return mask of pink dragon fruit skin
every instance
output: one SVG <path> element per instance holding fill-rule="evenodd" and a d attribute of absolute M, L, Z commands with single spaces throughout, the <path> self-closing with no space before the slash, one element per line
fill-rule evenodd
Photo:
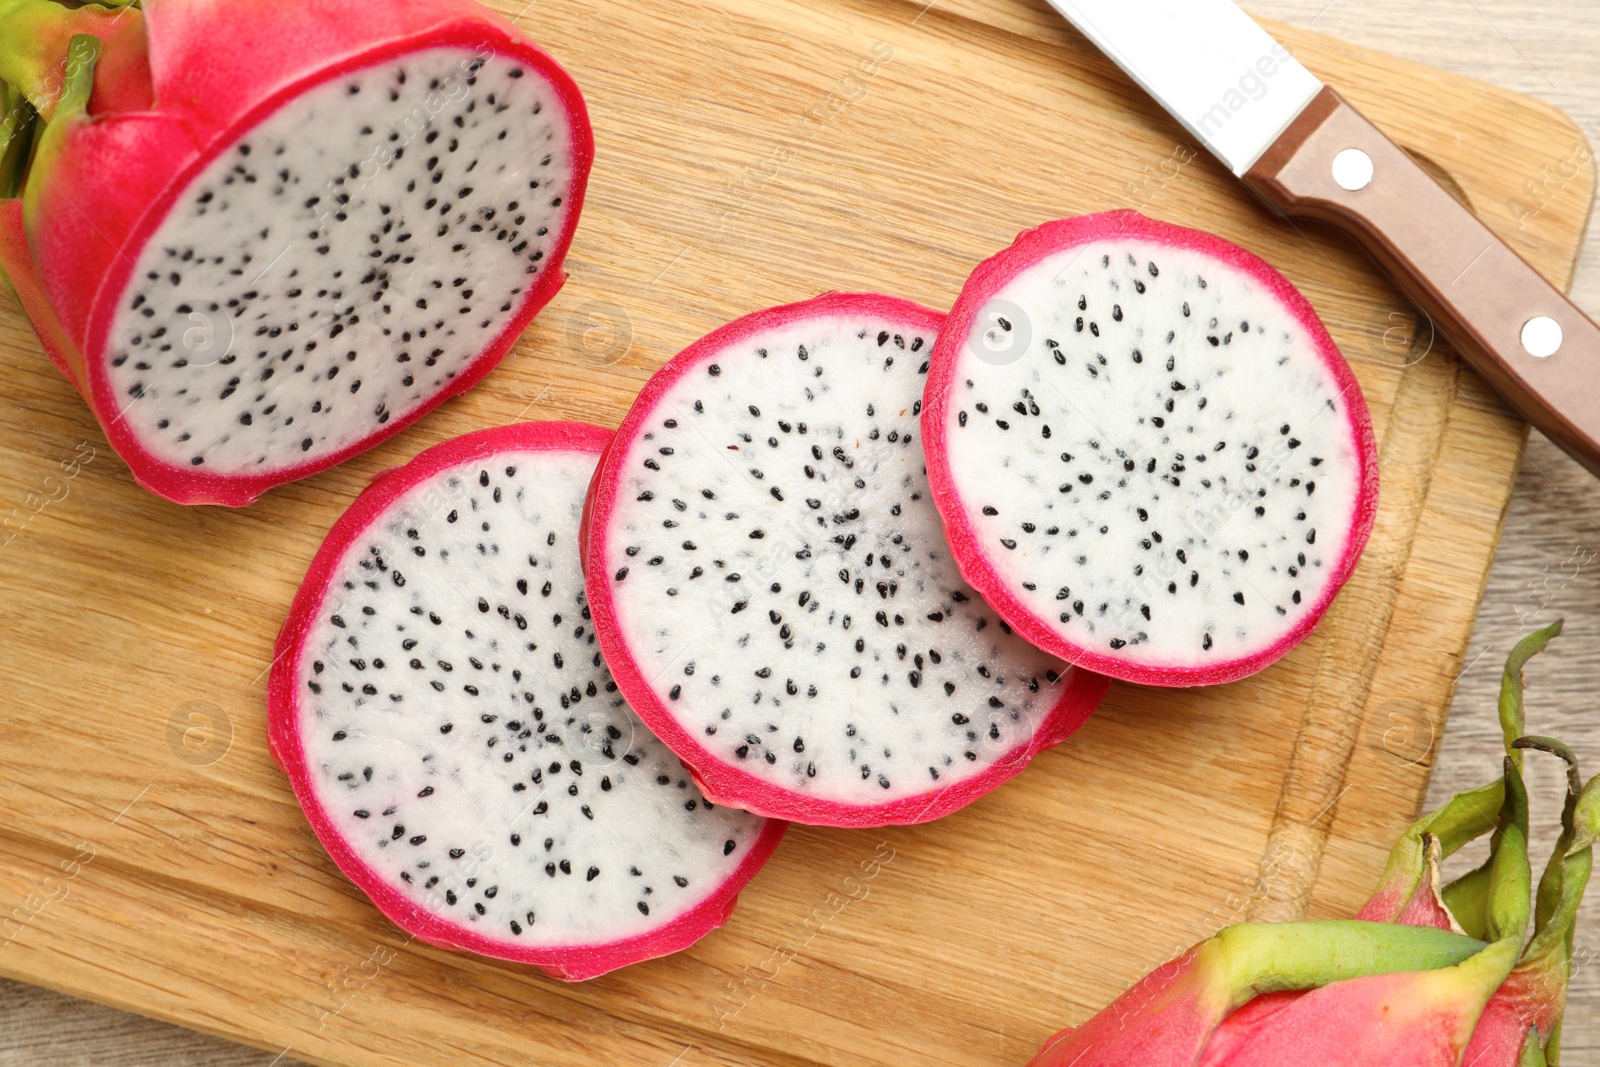
<path fill-rule="evenodd" d="M 18 199 L 0 201 L 0 271 L 10 283 L 12 291 L 33 325 L 45 352 L 57 369 L 81 391 L 79 366 L 81 359 L 55 316 L 32 268 L 23 221 L 22 201 Z"/>
<path fill-rule="evenodd" d="M 1119 1053 L 1127 1062 L 1172 1063 L 1202 1046 L 1227 1011 L 1228 1003 L 1208 987 L 1202 945 L 1150 973 L 1108 1008 L 1078 1029 L 1061 1031 L 1032 1062 L 1032 1067 L 1067 1064 L 1112 1062 L 1093 1059 L 1094 1053 L 1083 1051 L 1114 1037 Z"/>
<path fill-rule="evenodd" d="M 1202 1057 L 1201 1067 L 1283 1067 L 1287 1064 L 1326 1064 L 1341 1067 L 1455 1067 L 1460 1061 L 1489 999 L 1504 980 L 1516 958 L 1521 939 L 1504 939 L 1454 967 L 1343 980 L 1312 990 L 1263 1021 L 1229 1054 Z"/>
<path fill-rule="evenodd" d="M 41 135 L 21 200 L 0 201 L 0 262 L 49 354 L 80 390 L 138 482 L 175 502 L 243 506 L 276 485 L 328 468 L 401 430 L 486 375 L 565 280 L 561 268 L 582 204 L 594 144 L 582 97 L 567 73 L 499 16 L 468 0 L 402 0 L 373 6 L 346 0 L 150 0 L 109 28 L 81 23 L 86 12 L 33 2 L 31 10 L 53 9 L 42 23 L 57 36 L 84 31 L 72 48 L 101 35 L 91 98 L 75 100 L 70 84 Z M 547 86 L 571 136 L 559 153 L 571 170 L 532 273 L 484 326 L 483 343 L 462 341 L 472 352 L 436 385 L 428 376 L 419 387 L 392 365 L 401 345 L 363 343 L 370 366 L 363 414 L 373 425 L 302 424 L 315 449 L 300 443 L 300 427 L 261 442 L 262 461 L 230 457 L 220 465 L 212 455 L 177 458 L 174 444 L 126 416 L 126 382 L 114 386 L 114 341 L 125 329 L 127 302 L 144 249 L 191 200 L 223 155 L 282 109 L 331 82 L 446 49 L 503 57 Z M 284 415 L 256 405 L 254 425 L 277 432 Z M 258 250 L 263 264 L 292 240 L 275 236 L 275 246 Z M 306 175 L 305 193 L 320 189 L 319 175 Z M 398 292 L 423 280 L 397 276 Z M 362 311 L 377 301 L 360 285 Z M 420 202 L 410 206 L 412 223 L 423 221 Z M 11 50 L 12 26 L 7 26 L 0 51 Z M 387 388 L 375 410 L 371 393 Z M 162 402 L 182 409 L 182 396 Z M 378 367 L 397 377 L 391 387 Z M 231 407 L 219 416 L 233 426 Z"/>
<path fill-rule="evenodd" d="M 1216 1029 L 1231 1013 L 1260 994 L 1282 990 L 1300 990 L 1363 977 L 1454 966 L 1483 954 L 1483 943 L 1462 935 L 1428 928 L 1345 920 L 1318 922 L 1230 926 L 1149 975 L 1080 1027 L 1057 1034 L 1030 1063 L 1030 1067 L 1176 1067 L 1196 1064 Z"/>
<path fill-rule="evenodd" d="M 148 47 L 145 18 L 137 7 L 108 8 L 92 4 L 70 9 L 48 0 L 9 0 L 0 7 L 6 26 L 8 47 L 0 49 L 0 80 L 36 103 L 41 116 L 48 122 L 62 98 L 66 71 L 60 68 L 61 57 L 68 55 L 72 37 L 88 34 L 102 41 L 103 49 L 96 70 L 89 111 L 99 113 L 141 110 L 149 108 L 153 93 L 146 54 Z"/>

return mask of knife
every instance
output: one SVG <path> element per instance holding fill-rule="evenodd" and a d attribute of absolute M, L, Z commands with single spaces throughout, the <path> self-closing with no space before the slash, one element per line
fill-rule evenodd
<path fill-rule="evenodd" d="M 1328 222 L 1354 237 L 1454 344 L 1462 356 L 1530 421 L 1592 473 L 1600 476 L 1600 328 L 1331 87 L 1325 86 L 1230 0 L 1048 0 L 1070 22 L 1157 100 L 1238 177 L 1280 213 Z"/>

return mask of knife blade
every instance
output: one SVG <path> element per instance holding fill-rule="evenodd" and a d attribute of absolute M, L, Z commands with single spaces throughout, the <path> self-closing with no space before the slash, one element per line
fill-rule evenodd
<path fill-rule="evenodd" d="M 1234 4 L 1185 0 L 1050 0 L 1051 4 L 1159 102 L 1236 175 L 1243 175 L 1324 87 L 1320 81 Z"/>
<path fill-rule="evenodd" d="M 1230 0 L 1049 0 L 1050 4 L 1172 114 L 1200 142 L 1279 213 L 1331 223 L 1359 241 L 1467 360 L 1531 422 L 1591 472 L 1600 476 L 1600 328 L 1336 91 L 1321 82 Z"/>

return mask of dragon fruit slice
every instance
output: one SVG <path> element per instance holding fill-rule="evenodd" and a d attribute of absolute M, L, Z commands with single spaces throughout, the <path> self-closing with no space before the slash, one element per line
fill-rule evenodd
<path fill-rule="evenodd" d="M 740 889 L 769 857 L 785 825 L 706 801 L 676 757 L 639 722 L 606 672 L 589 620 L 578 557 L 578 527 L 585 491 L 609 433 L 593 426 L 547 422 L 481 431 L 430 448 L 404 467 L 380 475 L 335 525 L 310 568 L 279 638 L 269 692 L 269 740 L 312 826 L 339 867 L 400 927 L 433 944 L 534 964 L 565 980 L 578 980 L 686 947 L 725 921 Z"/>
<path fill-rule="evenodd" d="M 1354 377 L 1307 301 L 1269 264 L 1220 239 L 1120 211 L 1044 224 L 980 266 L 968 281 L 934 350 L 922 422 L 932 487 L 963 575 L 1018 632 L 1042 648 L 1082 666 L 1127 680 L 1160 685 L 1209 685 L 1249 675 L 1276 660 L 1311 630 L 1353 568 L 1376 516 L 1377 465 L 1370 419 Z"/>
<path fill-rule="evenodd" d="M 263 6 L 224 0 L 153 0 L 111 13 L 33 0 L 30 21 L 0 28 L 0 65 L 33 99 L 41 124 L 7 139 L 36 138 L 20 201 L 0 205 L 0 262 L 51 355 L 66 369 L 140 483 L 180 503 L 247 504 L 266 489 L 334 465 L 396 432 L 485 376 L 559 287 L 592 156 L 592 138 L 582 98 L 567 74 L 504 20 L 468 0 L 401 0 L 376 6 L 348 0 L 284 0 Z M 70 55 L 40 44 L 39 27 L 73 33 Z"/>
<path fill-rule="evenodd" d="M 689 764 L 709 797 L 763 814 L 813 824 L 858 826 L 927 821 L 959 808 L 1018 773 L 1036 753 L 1069 735 L 1098 703 L 1108 683 L 1029 647 L 959 577 L 930 500 L 917 419 L 927 359 L 942 317 L 892 297 L 836 293 L 750 315 L 712 333 L 676 356 L 646 384 L 597 472 L 585 525 L 585 571 L 597 632 L 621 690 L 647 724 Z"/>

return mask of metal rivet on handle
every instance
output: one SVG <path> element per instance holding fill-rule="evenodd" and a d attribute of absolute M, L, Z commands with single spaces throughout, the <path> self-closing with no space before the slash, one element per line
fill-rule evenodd
<path fill-rule="evenodd" d="M 1364 189 L 1372 182 L 1374 175 L 1374 164 L 1372 158 L 1365 152 L 1355 147 L 1340 152 L 1333 161 L 1332 172 L 1335 181 L 1342 188 L 1348 191 L 1358 191 Z"/>
<path fill-rule="evenodd" d="M 1560 323 L 1546 315 L 1531 318 L 1524 326 L 1521 333 L 1521 342 L 1526 352 L 1537 358 L 1546 358 L 1557 353 L 1563 344 L 1564 336 Z"/>

